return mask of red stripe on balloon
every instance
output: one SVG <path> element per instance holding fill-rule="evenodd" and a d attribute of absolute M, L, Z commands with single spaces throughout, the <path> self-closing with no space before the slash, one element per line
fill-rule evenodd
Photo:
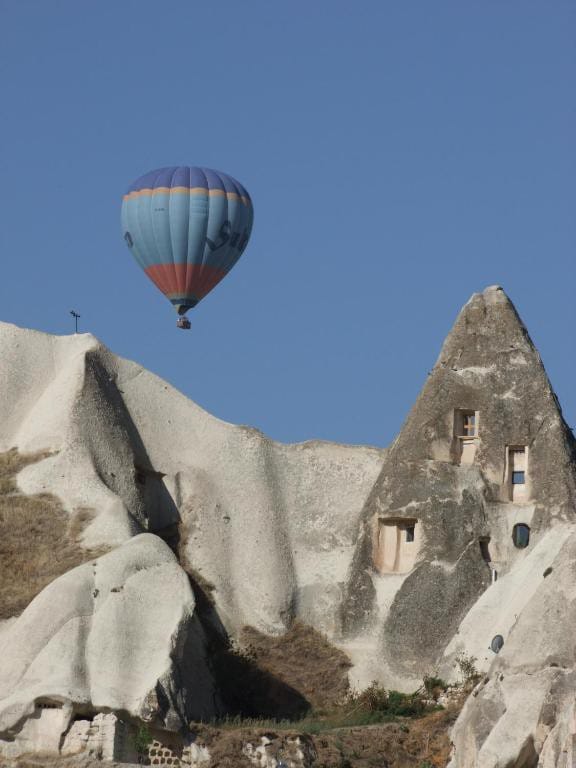
<path fill-rule="evenodd" d="M 165 295 L 180 296 L 192 295 L 199 300 L 206 295 L 226 276 L 227 272 L 207 265 L 189 264 L 172 264 L 159 264 L 148 267 L 144 270 L 148 276 Z"/>

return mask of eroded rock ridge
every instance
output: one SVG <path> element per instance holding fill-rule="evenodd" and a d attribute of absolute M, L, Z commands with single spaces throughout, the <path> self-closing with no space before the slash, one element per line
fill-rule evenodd
<path fill-rule="evenodd" d="M 0 748 L 10 756 L 44 746 L 50 730 L 52 750 L 86 749 L 96 743 L 104 756 L 122 757 L 120 729 L 141 722 L 185 740 L 189 721 L 220 716 L 227 708 L 215 665 L 214 642 L 239 636 L 245 625 L 267 635 L 282 635 L 298 620 L 320 632 L 351 657 L 350 683 L 361 688 L 376 679 L 389 688 L 411 690 L 428 674 L 454 680 L 459 658 L 473 659 L 482 679 L 453 729 L 453 766 L 570 765 L 574 747 L 575 662 L 571 620 L 575 605 L 576 505 L 575 444 L 537 352 L 512 303 L 498 286 L 474 295 L 463 308 L 398 437 L 387 450 L 319 442 L 282 446 L 250 428 L 229 425 L 211 416 L 160 379 L 135 364 L 116 357 L 90 335 L 59 338 L 0 324 L 0 451 L 43 452 L 17 475 L 20 494 L 57 497 L 71 518 L 89 509 L 79 542 L 89 561 L 49 583 L 21 614 L 0 624 Z"/>

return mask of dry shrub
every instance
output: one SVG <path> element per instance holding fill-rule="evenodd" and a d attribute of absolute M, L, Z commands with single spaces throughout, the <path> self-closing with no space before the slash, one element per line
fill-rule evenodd
<path fill-rule="evenodd" d="M 329 642 L 326 637 L 302 622 L 296 620 L 285 634 L 278 636 L 268 636 L 251 627 L 244 627 L 241 638 L 241 645 L 259 667 L 291 687 L 304 697 L 312 708 L 316 710 L 330 709 L 342 702 L 347 695 L 349 687 L 347 673 L 352 664 L 347 655 Z"/>
<path fill-rule="evenodd" d="M 243 754 L 242 750 L 245 743 L 249 741 L 259 743 L 259 731 L 253 732 L 245 730 L 230 732 L 207 727 L 202 728 L 200 741 L 208 746 L 210 757 L 209 768 L 252 768 L 253 764 L 248 757 Z"/>
<path fill-rule="evenodd" d="M 22 455 L 14 448 L 4 453 L 0 453 L 0 496 L 5 496 L 11 494 L 20 494 L 16 482 L 16 475 L 23 469 L 30 464 L 36 463 L 41 460 L 49 457 L 51 453 L 46 451 Z"/>
<path fill-rule="evenodd" d="M 103 550 L 93 551 L 82 549 L 78 539 L 93 515 L 90 510 L 80 509 L 71 518 L 65 511 L 57 498 L 49 494 L 24 495 L 17 489 L 16 476 L 25 466 L 49 457 L 50 453 L 19 454 L 15 448 L 0 455 L 0 620 L 19 615 L 35 596 L 54 579 L 78 565 L 103 553 Z"/>
<path fill-rule="evenodd" d="M 211 664 L 223 706 L 223 720 L 235 728 L 241 723 L 253 725 L 260 721 L 298 721 L 313 709 L 317 712 L 332 708 L 345 699 L 348 691 L 347 671 L 351 664 L 347 656 L 329 643 L 325 637 L 307 625 L 297 622 L 282 636 L 266 635 L 251 627 L 244 627 L 238 643 L 232 641 L 218 628 L 213 607 L 198 583 L 191 577 L 197 604 L 198 613 L 210 638 Z"/>
<path fill-rule="evenodd" d="M 385 768 L 420 768 L 427 764 L 434 768 L 442 768 L 448 763 L 451 748 L 449 734 L 449 729 L 454 720 L 455 715 L 447 711 L 441 711 L 423 717 L 419 719 L 367 727 L 350 728 L 322 734 L 314 737 L 314 745 L 317 757 L 314 764 L 315 768 L 330 768 L 338 766 L 349 768 L 370 768 L 374 766 Z"/>
<path fill-rule="evenodd" d="M 270 755 L 290 766 L 286 746 L 287 738 L 294 739 L 298 734 L 307 754 L 314 756 L 311 764 L 316 768 L 425 768 L 444 768 L 449 761 L 451 748 L 449 730 L 458 714 L 459 708 L 455 707 L 425 715 L 421 718 L 361 727 L 336 728 L 316 734 L 307 734 L 295 723 L 283 730 L 273 727 L 265 728 L 261 727 L 226 729 L 206 725 L 198 726 L 196 730 L 198 742 L 207 745 L 210 755 L 209 768 L 242 768 L 251 764 L 242 753 L 243 746 L 248 742 L 258 745 L 263 735 L 272 741 L 268 750 Z"/>

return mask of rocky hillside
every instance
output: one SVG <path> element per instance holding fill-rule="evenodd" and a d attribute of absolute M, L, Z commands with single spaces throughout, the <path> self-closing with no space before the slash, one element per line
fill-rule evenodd
<path fill-rule="evenodd" d="M 398 437 L 388 450 L 317 442 L 289 445 L 276 444 L 254 429 L 227 424 L 208 414 L 163 381 L 134 363 L 118 358 L 91 336 L 55 337 L 0 323 L 0 577 L 0 752 L 9 757 L 32 752 L 97 754 L 108 759 L 134 759 L 126 739 L 145 723 L 162 739 L 188 745 L 188 761 L 213 759 L 195 743 L 191 722 L 234 714 L 296 718 L 344 699 L 348 680 L 357 691 L 375 682 L 407 693 L 435 675 L 453 683 L 464 666 L 483 676 L 452 730 L 452 766 L 567 765 L 572 753 L 576 669 L 570 622 L 574 610 L 576 507 L 575 445 L 539 357 L 513 305 L 499 287 L 473 296 L 463 309 Z"/>

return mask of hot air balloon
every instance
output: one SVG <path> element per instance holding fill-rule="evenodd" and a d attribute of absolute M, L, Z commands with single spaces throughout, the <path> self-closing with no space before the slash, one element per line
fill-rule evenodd
<path fill-rule="evenodd" d="M 206 168 L 181 166 L 161 168 L 143 175 L 130 186 L 123 198 L 122 211 L 122 227 L 124 239 L 136 260 L 148 276 L 176 308 L 179 318 L 177 325 L 181 328 L 190 328 L 189 320 L 184 315 L 212 290 L 226 275 L 239 259 L 249 241 L 253 220 L 253 210 L 251 200 L 245 188 L 229 175 Z"/>

